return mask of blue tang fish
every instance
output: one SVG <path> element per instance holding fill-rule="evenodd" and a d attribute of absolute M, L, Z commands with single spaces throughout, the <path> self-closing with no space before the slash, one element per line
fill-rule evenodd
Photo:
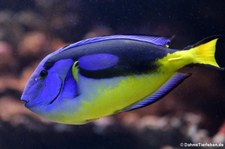
<path fill-rule="evenodd" d="M 223 65 L 217 56 L 217 46 L 220 38 L 216 37 L 210 37 L 198 43 L 183 50 L 178 50 L 167 48 L 171 39 L 155 36 L 118 35 L 117 35 L 92 38 L 69 45 L 54 52 L 46 56 L 40 63 L 31 76 L 25 88 L 21 98 L 27 108 L 51 121 L 68 124 L 83 124 L 101 117 L 111 115 L 119 112 L 137 109 L 148 105 L 160 99 L 187 78 L 190 74 L 177 72 L 177 70 L 190 64 L 204 64 L 213 66 L 220 69 Z"/>

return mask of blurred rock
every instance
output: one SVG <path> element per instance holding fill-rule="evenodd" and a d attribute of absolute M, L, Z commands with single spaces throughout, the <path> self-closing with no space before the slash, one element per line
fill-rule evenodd
<path fill-rule="evenodd" d="M 45 53 L 49 47 L 48 46 L 48 40 L 45 34 L 41 32 L 33 31 L 35 32 L 30 32 L 24 35 L 24 36 L 19 45 L 19 51 L 18 51 L 20 56 L 24 57 L 28 55 L 35 57 L 33 56 L 40 57 L 41 55 L 41 54 Z"/>
<path fill-rule="evenodd" d="M 14 70 L 16 66 L 16 60 L 13 54 L 12 46 L 8 43 L 4 41 L 1 41 L 0 39 L 0 58 L 1 56 L 0 61 L 0 76 L 3 76 L 4 74 L 8 74 L 13 72 L 13 68 Z"/>
<path fill-rule="evenodd" d="M 29 66 L 33 63 L 37 61 L 40 61 L 49 51 L 50 45 L 47 36 L 42 32 L 36 31 L 32 31 L 34 32 L 29 32 L 25 34 L 18 46 L 18 55 L 20 59 L 20 67 L 24 67 Z"/>

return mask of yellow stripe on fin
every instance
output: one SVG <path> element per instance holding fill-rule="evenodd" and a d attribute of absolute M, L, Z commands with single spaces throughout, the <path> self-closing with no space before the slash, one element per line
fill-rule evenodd
<path fill-rule="evenodd" d="M 180 57 L 170 58 L 169 57 L 168 61 L 175 61 L 183 59 L 182 58 L 182 56 L 178 56 Z"/>

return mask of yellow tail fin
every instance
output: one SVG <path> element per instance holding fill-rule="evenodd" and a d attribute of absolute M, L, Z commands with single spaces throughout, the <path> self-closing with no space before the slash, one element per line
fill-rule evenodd
<path fill-rule="evenodd" d="M 194 63 L 202 64 L 206 64 L 214 66 L 220 68 L 220 67 L 217 62 L 215 57 L 216 51 L 216 46 L 218 39 L 219 38 L 213 38 L 215 39 L 209 38 L 207 39 L 202 41 L 197 44 L 197 45 L 190 49 L 195 58 L 195 59 Z M 210 39 L 212 40 L 209 40 Z"/>

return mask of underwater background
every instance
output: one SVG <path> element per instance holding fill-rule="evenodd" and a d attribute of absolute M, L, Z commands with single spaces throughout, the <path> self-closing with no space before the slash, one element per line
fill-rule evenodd
<path fill-rule="evenodd" d="M 180 70 L 186 72 L 191 72 L 192 76 L 159 101 L 151 105 L 141 109 L 106 117 L 85 125 L 66 125 L 49 122 L 39 117 L 26 109 L 20 99 L 21 94 L 28 78 L 42 58 L 49 53 L 68 44 L 87 38 L 104 35 L 121 34 L 133 34 L 156 35 L 170 37 L 174 37 L 170 48 L 181 49 L 187 46 L 195 43 L 209 36 L 225 34 L 225 5 L 224 0 L 185 0 L 88 0 L 11 0 L 3 1 L 0 1 L 0 149 L 105 149 L 173 149 L 182 148 L 179 143 L 221 143 L 225 144 L 225 74 L 211 68 L 200 66 L 191 66 Z"/>

